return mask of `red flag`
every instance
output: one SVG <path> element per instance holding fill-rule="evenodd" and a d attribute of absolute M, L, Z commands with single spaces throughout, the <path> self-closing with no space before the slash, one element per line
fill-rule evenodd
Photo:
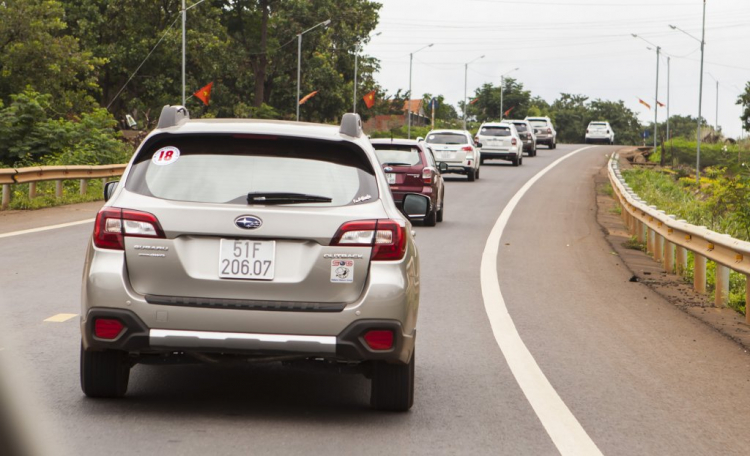
<path fill-rule="evenodd" d="M 317 90 L 310 93 L 305 96 L 299 101 L 299 105 L 301 105 L 307 102 L 307 101 L 318 93 L 318 91 Z"/>
<path fill-rule="evenodd" d="M 209 104 L 210 96 L 213 84 L 213 82 L 211 82 L 205 86 L 194 93 L 193 95 L 201 100 L 206 106 Z"/>
<path fill-rule="evenodd" d="M 640 103 L 645 106 L 650 110 L 651 108 L 651 106 L 647 103 L 641 99 L 639 98 L 638 98 Z"/>
<path fill-rule="evenodd" d="M 363 96 L 364 103 L 368 109 L 373 107 L 375 103 L 375 99 L 376 91 L 374 90 Z"/>
<path fill-rule="evenodd" d="M 512 107 L 506 111 L 505 111 L 503 116 L 505 117 L 509 115 L 509 113 L 516 107 L 514 106 Z"/>
<path fill-rule="evenodd" d="M 470 106 L 471 105 L 475 104 L 478 100 L 478 97 L 474 99 L 469 102 Z"/>
<path fill-rule="evenodd" d="M 657 100 L 656 103 L 659 105 L 657 106 L 663 107 L 667 106 L 666 105 L 662 103 Z"/>

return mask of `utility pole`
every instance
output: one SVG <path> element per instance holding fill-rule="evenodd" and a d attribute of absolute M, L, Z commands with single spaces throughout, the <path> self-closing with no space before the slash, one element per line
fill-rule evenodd
<path fill-rule="evenodd" d="M 483 55 L 465 64 L 465 85 L 464 90 L 463 123 L 463 129 L 466 130 L 467 112 L 468 108 L 467 101 L 467 92 L 468 70 L 468 65 L 473 62 L 477 60 L 481 59 L 485 57 L 485 55 Z"/>
<path fill-rule="evenodd" d="M 186 16 L 187 12 L 186 7 L 186 0 L 182 0 L 182 66 L 182 105 L 185 106 L 186 102 Z"/>
<path fill-rule="evenodd" d="M 657 143 L 658 145 L 657 137 L 658 123 L 657 125 L 658 117 L 658 103 L 659 75 L 659 67 L 660 53 L 661 49 L 658 45 L 656 48 L 657 59 L 656 74 L 656 81 L 655 100 L 656 100 L 654 112 L 655 115 L 654 119 L 654 149 L 653 153 L 656 154 L 657 150 Z"/>
<path fill-rule="evenodd" d="M 302 36 L 306 33 L 311 31 L 316 28 L 320 26 L 328 26 L 332 20 L 328 19 L 326 21 L 319 23 L 312 27 L 302 32 L 297 35 L 298 47 L 297 84 L 297 97 L 296 116 L 296 120 L 299 121 L 300 115 L 300 92 L 301 70 L 301 56 Z"/>
<path fill-rule="evenodd" d="M 428 45 L 421 48 L 414 52 L 410 53 L 409 78 L 409 98 L 407 101 L 407 118 L 408 116 L 407 125 L 408 123 L 407 132 L 407 138 L 410 139 L 411 125 L 412 121 L 411 111 L 412 87 L 412 71 L 413 55 L 418 52 L 422 50 L 434 46 L 434 42 Z"/>

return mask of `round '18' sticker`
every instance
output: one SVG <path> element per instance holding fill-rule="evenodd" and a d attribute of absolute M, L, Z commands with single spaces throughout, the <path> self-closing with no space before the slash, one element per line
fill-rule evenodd
<path fill-rule="evenodd" d="M 175 147 L 169 146 L 160 149 L 155 152 L 152 157 L 152 163 L 159 166 L 169 165 L 175 162 L 179 159 L 180 153 L 179 149 Z"/>

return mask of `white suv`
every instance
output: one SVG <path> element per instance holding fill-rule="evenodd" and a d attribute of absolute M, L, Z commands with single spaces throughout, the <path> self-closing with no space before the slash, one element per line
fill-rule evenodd
<path fill-rule="evenodd" d="M 614 144 L 614 137 L 615 135 L 613 130 L 609 123 L 605 121 L 593 121 L 588 124 L 585 136 L 585 143 L 604 142 L 611 145 Z"/>
<path fill-rule="evenodd" d="M 424 141 L 431 147 L 434 152 L 435 158 L 440 168 L 441 174 L 450 173 L 465 174 L 470 182 L 479 178 L 479 170 L 481 158 L 479 148 L 475 146 L 474 142 L 469 132 L 465 130 L 434 130 L 429 132 Z"/>
<path fill-rule="evenodd" d="M 518 166 L 522 164 L 523 154 L 523 143 L 515 125 L 509 122 L 488 122 L 482 124 L 477 132 L 475 139 L 481 150 L 481 162 L 490 159 L 500 159 L 510 161 L 514 166 Z"/>
<path fill-rule="evenodd" d="M 534 128 L 537 140 L 537 144 L 542 144 L 547 145 L 549 149 L 556 149 L 556 131 L 549 117 L 526 117 L 525 120 L 529 121 L 533 128 Z"/>

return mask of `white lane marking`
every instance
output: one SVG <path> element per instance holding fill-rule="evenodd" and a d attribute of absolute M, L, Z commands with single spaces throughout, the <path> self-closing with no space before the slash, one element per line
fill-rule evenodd
<path fill-rule="evenodd" d="M 562 455 L 601 455 L 601 452 L 557 393 L 522 340 L 508 311 L 500 288 L 497 271 L 497 262 L 500 239 L 513 211 L 526 192 L 544 175 L 561 162 L 575 154 L 596 146 L 590 146 L 575 150 L 558 159 L 533 176 L 513 197 L 501 213 L 487 240 L 481 262 L 481 286 L 485 308 L 496 340 L 517 382 L 554 444 Z"/>
<path fill-rule="evenodd" d="M 73 226 L 92 223 L 96 220 L 93 218 L 79 221 L 47 226 L 36 228 L 6 233 L 0 234 L 0 238 L 12 237 L 27 234 L 46 231 L 51 230 Z"/>
<path fill-rule="evenodd" d="M 73 314 L 61 313 L 48 318 L 43 321 L 46 322 L 64 322 L 69 320 L 78 316 L 78 314 Z"/>

